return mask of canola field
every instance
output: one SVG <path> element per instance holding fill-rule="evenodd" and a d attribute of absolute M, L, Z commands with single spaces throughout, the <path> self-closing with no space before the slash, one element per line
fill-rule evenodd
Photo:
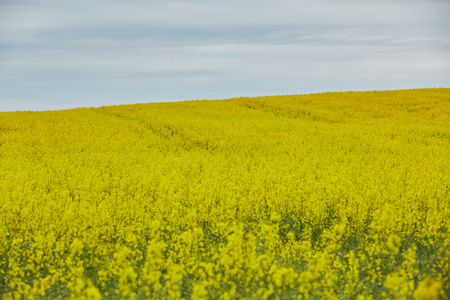
<path fill-rule="evenodd" d="M 40 112 L 0 112 L 0 299 L 449 299 L 450 290 L 450 88 L 391 91 L 323 93 L 318 94 L 141 104 Z"/>

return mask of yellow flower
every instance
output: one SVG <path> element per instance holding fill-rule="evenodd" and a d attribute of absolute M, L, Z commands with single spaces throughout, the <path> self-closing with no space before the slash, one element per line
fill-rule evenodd
<path fill-rule="evenodd" d="M 440 294 L 441 290 L 442 284 L 440 280 L 436 280 L 431 277 L 427 277 L 418 284 L 417 288 L 414 292 L 414 299 L 419 300 L 436 300 Z"/>
<path fill-rule="evenodd" d="M 100 300 L 102 298 L 101 295 L 100 291 L 95 286 L 91 286 L 86 289 L 86 296 L 87 300 Z"/>
<path fill-rule="evenodd" d="M 81 239 L 75 238 L 70 246 L 71 253 L 72 255 L 76 255 L 78 254 L 83 250 L 84 246 L 83 242 L 80 240 Z"/>

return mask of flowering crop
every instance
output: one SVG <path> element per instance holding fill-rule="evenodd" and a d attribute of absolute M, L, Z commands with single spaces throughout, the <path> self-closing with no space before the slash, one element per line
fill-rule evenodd
<path fill-rule="evenodd" d="M 56 111 L 0 113 L 0 294 L 5 299 L 37 298 L 48 299 L 217 299 L 249 298 L 254 299 L 448 299 L 450 291 L 450 89 L 419 89 L 398 91 L 327 93 L 318 94 L 126 105 Z"/>

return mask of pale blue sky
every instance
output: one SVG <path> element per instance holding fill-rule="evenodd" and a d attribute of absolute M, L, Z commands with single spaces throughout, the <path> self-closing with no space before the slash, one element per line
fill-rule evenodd
<path fill-rule="evenodd" d="M 204 99 L 220 99 L 233 97 L 355 90 L 379 90 L 450 86 L 450 1 L 416 0 L 384 0 L 376 1 L 354 0 L 335 1 L 263 0 L 231 0 L 227 1 L 205 0 L 188 1 L 152 0 L 120 1 L 0 0 L 0 111 L 60 109 L 133 103 Z"/>

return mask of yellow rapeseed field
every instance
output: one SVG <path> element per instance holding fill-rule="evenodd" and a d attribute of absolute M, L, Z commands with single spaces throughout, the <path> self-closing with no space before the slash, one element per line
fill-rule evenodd
<path fill-rule="evenodd" d="M 393 91 L 325 93 L 319 94 L 141 104 L 40 112 L 0 112 L 0 299 L 376 299 L 448 299 L 450 291 L 450 88 Z"/>

